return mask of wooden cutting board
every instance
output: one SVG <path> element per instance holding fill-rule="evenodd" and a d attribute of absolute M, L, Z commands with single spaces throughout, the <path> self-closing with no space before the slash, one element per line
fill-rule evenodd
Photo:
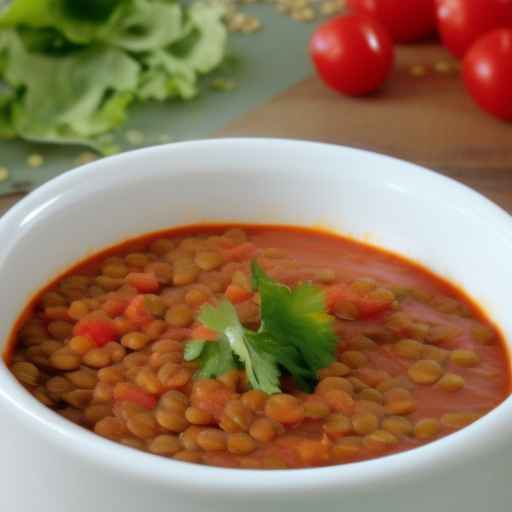
<path fill-rule="evenodd" d="M 424 45 L 400 48 L 397 57 L 396 71 L 383 90 L 374 96 L 357 99 L 344 97 L 328 90 L 316 77 L 311 77 L 279 95 L 269 102 L 228 125 L 219 135 L 224 136 L 265 136 L 307 139 L 364 148 L 391 155 L 421 164 L 455 178 L 471 186 L 512 212 L 512 125 L 497 120 L 479 110 L 465 92 L 456 64 L 444 49 L 436 44 L 430 43 Z"/>

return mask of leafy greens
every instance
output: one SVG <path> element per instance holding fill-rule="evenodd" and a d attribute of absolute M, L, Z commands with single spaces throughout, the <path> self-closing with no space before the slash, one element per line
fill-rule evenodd
<path fill-rule="evenodd" d="M 270 394 L 281 392 L 279 378 L 283 369 L 289 373 L 302 388 L 309 389 L 316 380 L 318 370 L 333 363 L 336 344 L 336 339 L 332 326 L 332 318 L 325 311 L 325 296 L 323 290 L 308 283 L 301 284 L 292 289 L 268 277 L 257 263 L 253 262 L 252 267 L 253 287 L 260 293 L 261 303 L 261 324 L 258 331 L 249 330 L 242 326 L 235 308 L 229 301 L 225 300 L 216 307 L 208 305 L 201 310 L 199 319 L 205 326 L 220 334 L 217 342 L 193 341 L 187 344 L 185 352 L 185 360 L 197 360 L 200 365 L 199 377 L 207 378 L 219 376 L 230 369 L 242 366 L 245 370 L 252 387 Z"/>
<path fill-rule="evenodd" d="M 111 149 L 102 136 L 124 122 L 130 103 L 152 99 L 162 101 L 170 98 L 191 99 L 199 93 L 199 76 L 215 69 L 225 58 L 227 34 L 223 21 L 223 9 L 198 3 L 186 8 L 172 0 L 14 0 L 0 14 L 0 137 L 18 136 L 28 140 L 83 144 L 106 153 Z"/>

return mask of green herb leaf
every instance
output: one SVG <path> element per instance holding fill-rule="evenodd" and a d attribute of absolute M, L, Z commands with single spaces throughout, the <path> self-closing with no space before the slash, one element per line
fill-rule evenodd
<path fill-rule="evenodd" d="M 255 388 L 270 394 L 280 392 L 279 380 L 281 367 L 287 371 L 303 389 L 310 390 L 317 379 L 317 371 L 333 362 L 336 345 L 336 339 L 332 326 L 333 319 L 326 313 L 324 291 L 310 284 L 301 284 L 293 290 L 271 279 L 255 261 L 252 265 L 252 280 L 254 289 L 259 291 L 261 298 L 261 325 L 259 331 L 255 332 L 243 327 L 238 317 L 236 309 L 229 301 L 225 300 L 215 307 L 208 305 L 202 308 L 199 319 L 205 326 L 219 333 L 218 343 L 195 341 L 188 344 L 185 351 L 186 360 L 200 360 L 201 371 L 198 375 L 212 377 L 220 375 L 235 365 L 234 356 L 244 367 L 251 385 Z"/>
<path fill-rule="evenodd" d="M 265 353 L 270 356 L 292 376 L 301 389 L 305 391 L 311 391 L 316 380 L 316 375 L 307 368 L 307 366 L 298 350 L 294 346 L 288 345 L 284 345 L 280 343 L 266 333 L 262 332 L 260 333 L 251 333 L 250 339 L 255 350 L 261 353 Z"/>
<path fill-rule="evenodd" d="M 203 307 L 198 319 L 207 327 L 221 334 L 220 340 L 226 340 L 233 352 L 244 366 L 251 384 L 253 388 L 262 390 L 270 394 L 279 392 L 279 372 L 276 361 L 271 354 L 258 349 L 257 345 L 250 339 L 251 331 L 246 330 L 241 324 L 234 306 L 229 301 L 224 300 L 215 308 L 209 305 Z"/>
<path fill-rule="evenodd" d="M 191 361 L 198 358 L 202 353 L 205 347 L 206 341 L 201 341 L 192 341 L 188 342 L 185 346 L 184 353 L 184 361 Z"/>
<path fill-rule="evenodd" d="M 189 361 L 198 360 L 201 367 L 200 371 L 195 375 L 199 378 L 211 378 L 219 376 L 234 368 L 237 368 L 229 342 L 225 337 L 221 336 L 218 341 L 214 342 L 208 341 L 192 341 L 186 344 L 184 354 L 184 360 Z"/>
<path fill-rule="evenodd" d="M 320 288 L 308 283 L 298 285 L 293 290 L 267 276 L 261 267 L 254 261 L 252 265 L 253 285 L 255 289 L 259 291 L 261 299 L 261 326 L 260 331 L 267 334 L 282 346 L 293 346 L 299 353 L 305 366 L 312 375 L 316 375 L 317 371 L 330 365 L 335 359 L 336 337 L 332 327 L 333 319 L 326 311 L 325 298 L 325 292 Z"/>

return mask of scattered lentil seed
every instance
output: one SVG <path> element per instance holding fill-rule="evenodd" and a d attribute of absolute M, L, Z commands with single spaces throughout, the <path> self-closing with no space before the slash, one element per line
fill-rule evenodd
<path fill-rule="evenodd" d="M 37 168 L 44 164 L 44 158 L 42 155 L 35 153 L 37 154 L 31 154 L 27 159 L 27 163 L 30 168 Z"/>
<path fill-rule="evenodd" d="M 452 61 L 440 60 L 435 63 L 434 66 L 435 71 L 439 73 L 440 74 L 447 74 L 458 71 L 457 70 L 457 68 Z"/>
<path fill-rule="evenodd" d="M 8 180 L 9 178 L 9 173 L 10 175 L 8 168 L 3 166 L 0 166 L 0 183 Z"/>
<path fill-rule="evenodd" d="M 409 69 L 409 74 L 414 77 L 422 77 L 426 76 L 427 72 L 427 68 L 424 65 L 418 64 L 414 65 L 412 65 Z"/>
<path fill-rule="evenodd" d="M 98 156 L 94 153 L 87 151 L 80 153 L 75 162 L 79 165 L 85 165 L 94 161 L 98 159 Z"/>
<path fill-rule="evenodd" d="M 212 90 L 220 92 L 230 92 L 238 88 L 238 83 L 233 80 L 221 78 L 216 78 L 210 82 L 209 86 Z"/>
<path fill-rule="evenodd" d="M 125 134 L 126 139 L 130 145 L 137 146 L 143 144 L 145 137 L 144 133 L 142 131 L 138 130 L 128 130 Z"/>

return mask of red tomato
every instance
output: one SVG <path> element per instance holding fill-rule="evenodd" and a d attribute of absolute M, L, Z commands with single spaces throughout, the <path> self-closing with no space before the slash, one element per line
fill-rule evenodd
<path fill-rule="evenodd" d="M 153 274 L 149 273 L 144 273 L 130 272 L 126 277 L 127 283 L 134 287 L 141 293 L 153 293 L 159 289 L 160 285 L 157 279 Z"/>
<path fill-rule="evenodd" d="M 109 342 L 117 340 L 118 334 L 112 321 L 112 320 L 105 315 L 105 316 L 93 313 L 82 318 L 74 327 L 73 332 L 75 336 L 89 336 L 95 343 L 99 347 L 103 346 Z"/>
<path fill-rule="evenodd" d="M 389 32 L 394 41 L 400 43 L 408 43 L 417 41 L 425 38 L 434 33 L 436 26 L 435 5 L 434 0 L 348 0 L 347 5 L 351 11 L 357 14 L 365 14 L 373 17 L 379 20 Z"/>
<path fill-rule="evenodd" d="M 318 73 L 325 83 L 334 90 L 350 95 L 357 96 L 368 94 L 376 90 L 385 82 L 391 71 L 394 60 L 394 50 L 392 41 L 389 35 L 379 22 L 369 17 L 357 15 L 348 15 L 335 17 L 320 26 L 314 33 L 310 43 L 310 52 Z"/>
<path fill-rule="evenodd" d="M 157 404 L 157 399 L 152 395 L 135 385 L 128 383 L 123 382 L 116 384 L 113 394 L 115 400 L 120 400 L 132 402 L 148 410 L 154 409 Z"/>
<path fill-rule="evenodd" d="M 463 65 L 463 74 L 466 87 L 476 102 L 486 111 L 502 119 L 512 121 L 512 29 L 498 29 L 485 35 L 474 44 L 467 53 Z"/>
<path fill-rule="evenodd" d="M 356 306 L 358 313 L 358 318 L 367 318 L 390 309 L 392 305 L 389 301 L 376 298 L 366 295 L 361 295 L 356 293 L 346 284 L 340 283 L 327 288 L 326 293 L 326 305 L 328 310 L 332 312 L 335 308 L 338 301 L 345 301 L 350 302 Z"/>
<path fill-rule="evenodd" d="M 205 340 L 214 341 L 219 338 L 219 334 L 215 331 L 212 330 L 203 325 L 199 325 L 193 329 L 191 336 L 192 339 L 197 340 Z"/>
<path fill-rule="evenodd" d="M 103 303 L 102 308 L 103 311 L 112 318 L 121 315 L 125 312 L 128 302 L 120 298 L 112 297 L 109 298 Z"/>
<path fill-rule="evenodd" d="M 483 34 L 494 29 L 512 26 L 512 0 L 436 0 L 437 8 L 438 27 L 443 43 L 455 56 L 462 58 L 471 45 Z"/>
<path fill-rule="evenodd" d="M 236 261 L 245 259 L 250 258 L 255 254 L 256 250 L 256 246 L 249 242 L 248 242 L 230 248 L 228 248 L 223 251 L 224 258 L 229 261 Z"/>
<path fill-rule="evenodd" d="M 145 325 L 154 320 L 154 316 L 146 309 L 145 302 L 145 295 L 137 295 L 131 300 L 126 309 L 124 315 L 125 313 L 126 318 L 135 324 L 140 326 Z"/>
<path fill-rule="evenodd" d="M 225 293 L 226 297 L 231 303 L 236 304 L 246 301 L 252 297 L 252 292 L 247 290 L 240 286 L 234 284 L 230 284 L 227 288 Z"/>

